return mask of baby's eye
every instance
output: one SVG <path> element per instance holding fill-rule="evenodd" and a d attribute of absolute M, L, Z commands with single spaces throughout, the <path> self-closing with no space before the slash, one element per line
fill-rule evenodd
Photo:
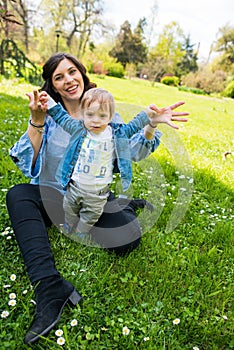
<path fill-rule="evenodd" d="M 92 112 L 86 112 L 85 115 L 89 117 L 91 117 L 95 114 Z"/>

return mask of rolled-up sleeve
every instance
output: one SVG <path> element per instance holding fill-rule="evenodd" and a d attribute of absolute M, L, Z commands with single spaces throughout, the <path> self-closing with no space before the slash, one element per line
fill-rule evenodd
<path fill-rule="evenodd" d="M 131 152 L 131 156 L 132 160 L 136 162 L 141 160 L 147 157 L 153 152 L 157 149 L 156 148 L 160 145 L 160 138 L 162 134 L 159 130 L 155 130 L 154 136 L 151 140 L 147 140 L 144 135 L 144 130 L 141 130 L 131 137 L 130 142 Z"/>
<path fill-rule="evenodd" d="M 160 138 L 162 134 L 157 128 L 155 131 L 154 136 L 151 140 L 147 140 L 144 135 L 144 130 L 142 129 L 132 136 L 130 139 L 131 159 L 136 162 L 141 160 L 147 157 L 153 152 L 155 151 L 160 144 Z M 112 121 L 116 123 L 122 123 L 123 121 L 122 117 L 117 113 L 116 112 L 112 120 Z"/>
<path fill-rule="evenodd" d="M 20 139 L 9 149 L 9 154 L 11 158 L 16 165 L 22 172 L 26 177 L 34 179 L 38 177 L 40 173 L 42 160 L 41 159 L 42 152 L 43 146 L 42 146 L 37 159 L 36 163 L 33 168 L 32 166 L 33 162 L 34 151 L 30 140 L 28 136 L 27 131 L 26 133 L 22 135 Z"/>

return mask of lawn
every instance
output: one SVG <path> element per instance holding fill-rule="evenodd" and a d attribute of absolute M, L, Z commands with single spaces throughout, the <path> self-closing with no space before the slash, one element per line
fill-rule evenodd
<path fill-rule="evenodd" d="M 143 233 L 141 246 L 125 258 L 117 258 L 100 249 L 80 245 L 62 236 L 54 227 L 48 232 L 58 270 L 72 283 L 83 296 L 83 304 L 73 309 L 66 307 L 59 323 L 48 337 L 31 348 L 38 349 L 58 349 L 62 346 L 57 344 L 58 336 L 55 331 L 60 329 L 65 342 L 63 349 L 113 350 L 155 349 L 183 350 L 187 349 L 220 350 L 234 349 L 234 279 L 233 275 L 234 257 L 234 214 L 233 210 L 234 192 L 234 100 L 210 96 L 199 96 L 160 84 L 151 85 L 147 80 L 129 80 L 91 75 L 91 80 L 112 92 L 116 101 L 116 109 L 126 121 L 151 102 L 163 107 L 178 101 L 185 101 L 185 105 L 177 109 L 190 112 L 189 122 L 179 126 L 179 131 L 165 126 L 158 127 L 163 133 L 160 147 L 147 159 L 134 165 L 134 178 L 130 196 L 147 198 L 155 207 L 153 214 L 144 211 L 138 215 Z M 29 115 L 28 104 L 25 92 L 32 91 L 33 87 L 15 80 L 0 80 L 0 109 L 1 133 L 0 175 L 1 215 L 0 222 L 1 242 L 1 314 L 0 335 L 1 349 L 20 350 L 28 348 L 22 342 L 33 316 L 34 307 L 33 302 L 34 296 L 10 224 L 5 204 L 5 196 L 8 189 L 15 184 L 28 181 L 17 169 L 8 156 L 8 150 L 26 129 Z M 118 177 L 112 187 L 118 191 Z M 233 152 L 225 156 L 225 152 Z"/>

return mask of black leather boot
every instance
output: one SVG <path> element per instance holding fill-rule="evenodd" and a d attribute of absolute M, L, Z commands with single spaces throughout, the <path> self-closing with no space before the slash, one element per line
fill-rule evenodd
<path fill-rule="evenodd" d="M 73 307 L 82 299 L 81 295 L 77 292 L 70 282 L 65 280 L 59 276 L 52 276 L 41 280 L 37 285 L 35 290 L 36 298 L 36 311 L 35 316 L 28 333 L 26 335 L 24 342 L 27 344 L 32 344 L 39 340 L 40 336 L 46 336 L 50 331 L 58 322 L 61 316 L 64 306 L 68 303 Z"/>
<path fill-rule="evenodd" d="M 135 213 L 140 207 L 142 209 L 146 207 L 148 210 L 152 212 L 154 210 L 154 206 L 149 202 L 144 199 L 132 199 L 132 200 L 125 198 L 118 198 L 117 200 L 119 204 L 123 207 L 125 206 L 125 208 L 129 207 L 134 210 Z"/>

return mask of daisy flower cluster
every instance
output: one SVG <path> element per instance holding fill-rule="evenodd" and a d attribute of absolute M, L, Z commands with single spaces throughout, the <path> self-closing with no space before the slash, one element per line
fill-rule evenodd
<path fill-rule="evenodd" d="M 56 337 L 57 335 L 57 344 L 61 346 L 63 346 L 64 345 L 66 341 L 64 337 L 63 338 L 64 333 L 62 329 L 57 329 L 55 332 Z M 70 326 L 73 327 L 77 326 L 78 322 L 77 319 L 73 319 L 70 323 Z"/>
<path fill-rule="evenodd" d="M 12 292 L 9 295 L 9 299 L 8 304 L 10 307 L 14 307 L 15 306 L 17 302 L 16 301 L 16 293 Z M 10 312 L 6 310 L 3 310 L 1 313 L 1 318 L 7 318 L 9 316 Z M 14 282 L 16 279 L 16 275 L 14 274 L 13 273 L 10 277 L 10 281 Z M 5 289 L 11 288 L 11 284 L 7 284 L 2 287 Z"/>
<path fill-rule="evenodd" d="M 174 172 L 178 177 L 178 182 L 175 186 L 175 184 L 171 184 L 165 181 L 164 175 L 162 173 L 160 176 L 164 181 L 160 184 L 161 189 L 165 191 L 164 194 L 164 202 L 160 204 L 162 205 L 160 206 L 165 206 L 165 199 L 167 196 L 167 199 L 171 200 L 174 205 L 186 205 L 190 202 L 193 190 L 193 186 L 194 180 L 192 176 L 189 176 L 182 174 L 181 175 L 179 171 Z"/>
<path fill-rule="evenodd" d="M 6 227 L 4 231 L 0 233 L 2 234 L 1 235 L 6 237 L 7 240 L 10 240 L 12 237 L 13 233 L 13 229 L 10 227 Z"/>
<path fill-rule="evenodd" d="M 63 330 L 59 329 L 57 330 L 56 330 L 55 334 L 58 338 L 57 339 L 57 344 L 62 346 L 63 345 L 65 344 L 65 340 L 63 336 Z"/>
<path fill-rule="evenodd" d="M 209 203 L 205 202 L 204 204 L 204 208 L 199 211 L 200 215 L 207 215 L 208 219 L 209 217 L 210 226 L 214 226 L 218 223 L 216 222 L 228 221 L 232 221 L 234 217 L 232 210 L 232 208 L 221 208 L 220 206 L 216 206 L 215 211 L 211 208 L 210 207 Z"/>
<path fill-rule="evenodd" d="M 8 306 L 11 307 L 15 307 L 17 303 L 17 294 L 14 292 L 10 292 L 8 296 Z M 12 282 L 15 282 L 17 278 L 16 274 L 11 274 L 9 278 L 11 283 L 3 285 L 3 288 L 7 290 L 11 288 L 12 288 Z M 3 310 L 1 313 L 1 318 L 7 318 L 10 314 L 11 313 L 7 310 Z M 24 295 L 26 295 L 28 291 L 27 289 L 26 289 L 22 291 L 23 296 Z M 33 300 L 29 301 L 35 304 L 35 303 Z"/>

